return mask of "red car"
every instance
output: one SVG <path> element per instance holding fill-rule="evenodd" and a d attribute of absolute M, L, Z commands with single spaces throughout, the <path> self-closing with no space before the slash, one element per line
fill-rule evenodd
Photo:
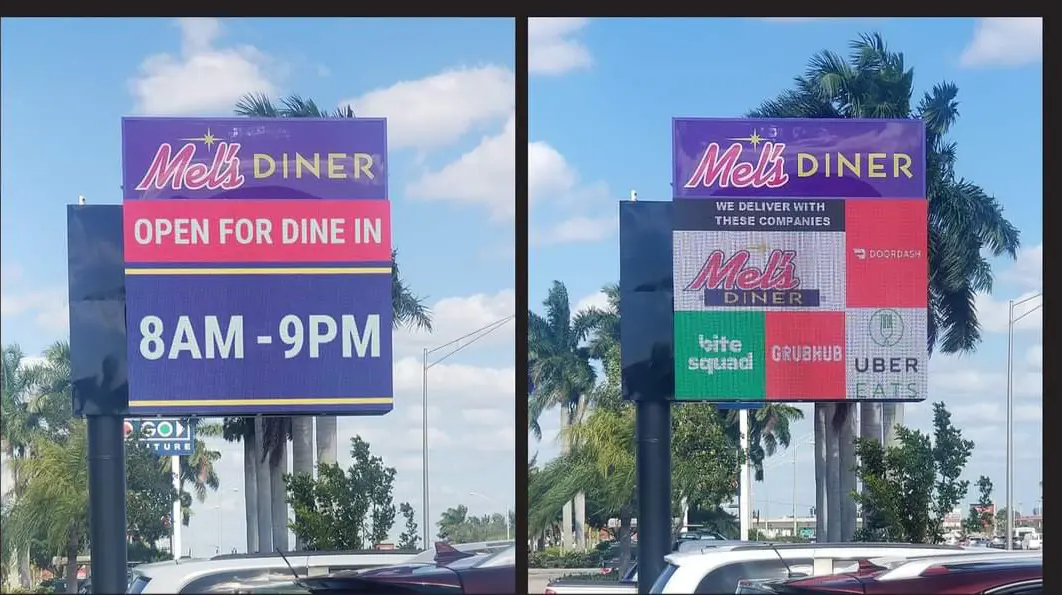
<path fill-rule="evenodd" d="M 911 560 L 889 569 L 863 562 L 855 573 L 804 578 L 769 584 L 749 585 L 747 590 L 737 592 L 785 595 L 891 595 L 932 593 L 942 595 L 1039 595 L 1043 594 L 1042 575 L 1042 554 L 996 552 L 991 554 L 972 554 Z"/>

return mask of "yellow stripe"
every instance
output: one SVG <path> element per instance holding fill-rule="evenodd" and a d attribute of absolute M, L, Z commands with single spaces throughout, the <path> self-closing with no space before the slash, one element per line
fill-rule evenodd
<path fill-rule="evenodd" d="M 390 267 L 306 267 L 292 268 L 287 268 L 125 268 L 126 275 L 287 275 L 310 274 L 330 274 L 334 275 L 353 274 L 389 274 L 393 271 Z"/>
<path fill-rule="evenodd" d="M 196 406 L 232 406 L 277 405 L 374 405 L 393 404 L 393 397 L 370 397 L 368 398 L 286 398 L 270 399 L 266 398 L 252 399 L 211 399 L 189 400 L 130 400 L 129 404 L 130 408 L 141 407 Z"/>

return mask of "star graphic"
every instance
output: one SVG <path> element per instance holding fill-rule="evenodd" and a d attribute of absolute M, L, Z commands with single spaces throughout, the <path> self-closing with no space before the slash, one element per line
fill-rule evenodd
<path fill-rule="evenodd" d="M 179 140 L 185 141 L 202 142 L 208 149 L 208 150 L 212 149 L 212 145 L 217 142 L 217 137 L 214 136 L 209 128 L 204 135 L 200 137 L 183 138 Z"/>
<path fill-rule="evenodd" d="M 728 140 L 734 141 L 738 141 L 747 142 L 751 143 L 754 149 L 759 147 L 757 146 L 765 140 L 761 137 L 756 129 L 754 129 L 750 136 L 746 137 L 729 138 Z"/>
<path fill-rule="evenodd" d="M 769 246 L 764 242 L 759 243 L 751 245 L 744 248 L 749 251 L 761 254 L 765 254 L 769 250 Z"/>

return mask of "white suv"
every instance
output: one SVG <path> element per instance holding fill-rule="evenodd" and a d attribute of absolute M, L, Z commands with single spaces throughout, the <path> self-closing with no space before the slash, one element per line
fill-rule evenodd
<path fill-rule="evenodd" d="M 799 576 L 820 576 L 856 571 L 859 560 L 893 561 L 925 556 L 959 555 L 972 551 L 950 546 L 884 543 L 841 543 L 837 544 L 799 544 L 753 545 L 725 550 L 706 548 L 700 552 L 675 553 L 665 557 L 667 564 L 649 592 L 656 594 L 685 593 L 735 593 L 740 580 L 782 579 Z"/>

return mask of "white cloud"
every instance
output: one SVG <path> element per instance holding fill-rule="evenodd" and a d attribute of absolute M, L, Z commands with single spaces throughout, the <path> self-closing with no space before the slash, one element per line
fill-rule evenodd
<path fill-rule="evenodd" d="M 532 245 L 541 246 L 576 243 L 597 242 L 608 238 L 618 231 L 618 216 L 604 217 L 588 217 L 576 216 L 559 222 L 543 230 L 531 230 L 531 240 Z"/>
<path fill-rule="evenodd" d="M 461 414 L 463 419 L 467 422 L 471 424 L 486 426 L 513 426 L 514 410 L 511 408 L 504 409 L 496 408 L 474 408 L 464 410 Z"/>
<path fill-rule="evenodd" d="M 452 69 L 417 80 L 401 81 L 387 88 L 374 90 L 357 97 L 341 101 L 340 106 L 349 105 L 361 117 L 388 117 L 388 144 L 391 149 L 412 147 L 422 149 L 435 148 L 453 143 L 478 126 L 498 121 L 510 116 L 514 108 L 515 90 L 515 77 L 510 69 L 490 65 L 473 68 Z"/>
<path fill-rule="evenodd" d="M 431 311 L 433 319 L 433 330 L 430 334 L 425 330 L 404 328 L 395 332 L 395 349 L 396 357 L 403 355 L 419 357 L 423 347 L 432 348 L 456 339 L 500 320 L 515 313 L 515 292 L 509 288 L 493 294 L 477 294 L 469 296 L 445 298 L 431 305 Z M 497 348 L 501 345 L 511 345 L 515 337 L 515 324 L 508 322 L 476 342 L 470 349 L 489 347 Z"/>
<path fill-rule="evenodd" d="M 407 192 L 411 198 L 452 202 L 482 206 L 490 210 L 493 220 L 510 220 L 515 213 L 515 118 L 511 113 L 502 131 L 494 136 L 485 136 L 475 148 L 438 170 L 427 173 L 409 185 Z"/>
<path fill-rule="evenodd" d="M 978 320 L 983 330 L 989 333 L 1007 333 L 1009 320 L 1009 298 L 997 299 L 990 295 L 984 294 L 978 294 L 975 299 Z M 1043 323 L 1041 301 L 1038 297 L 1015 307 L 1014 312 L 1015 319 L 1026 313 L 1030 312 L 1015 323 L 1014 328 L 1016 332 L 1027 331 L 1042 331 Z M 1029 291 L 1012 298 L 1015 302 L 1034 297 L 1040 291 Z"/>
<path fill-rule="evenodd" d="M 582 184 L 575 169 L 561 153 L 546 142 L 537 141 L 529 143 L 528 152 L 528 167 L 529 201 L 533 208 L 546 203 L 562 204 L 571 207 L 577 207 L 598 201 L 611 200 L 611 194 L 605 182 Z"/>
<path fill-rule="evenodd" d="M 608 298 L 604 292 L 599 291 L 584 297 L 577 301 L 575 306 L 572 310 L 573 314 L 586 309 L 593 307 L 604 310 L 608 308 L 609 305 Z"/>
<path fill-rule="evenodd" d="M 1022 249 L 1018 254 L 1017 258 L 1009 268 L 1001 274 L 1001 278 L 1018 284 L 1024 287 L 1038 289 L 1042 287 L 1043 269 L 1043 244 L 1041 243 L 1026 249 Z"/>
<path fill-rule="evenodd" d="M 447 410 L 462 407 L 482 408 L 486 403 L 504 407 L 512 406 L 515 383 L 515 370 L 512 366 L 496 368 L 455 363 L 439 363 L 430 368 L 428 376 L 428 402 Z M 414 358 L 404 358 L 394 363 L 394 390 L 397 395 L 407 395 L 410 399 L 415 397 L 418 408 L 420 406 L 423 383 L 423 368 L 421 362 Z"/>
<path fill-rule="evenodd" d="M 958 427 L 969 425 L 999 423 L 1005 416 L 1005 412 L 1001 404 L 996 402 L 980 402 L 976 403 L 971 403 L 953 404 L 949 406 L 949 410 L 952 414 L 954 424 Z"/>
<path fill-rule="evenodd" d="M 963 51 L 960 61 L 963 66 L 971 67 L 986 66 L 1019 66 L 1042 61 L 1043 29 L 1043 21 L 1041 17 L 993 17 L 980 19 L 976 26 L 973 38 Z"/>
<path fill-rule="evenodd" d="M 996 371 L 986 371 L 970 364 L 966 367 L 951 369 L 941 369 L 931 364 L 929 378 L 931 395 L 951 396 L 967 398 L 1001 396 L 1006 395 L 1006 361 L 1000 360 Z M 1013 389 L 1015 396 L 1038 398 L 1042 396 L 1042 372 L 1038 370 L 1015 368 Z"/>
<path fill-rule="evenodd" d="M 534 224 L 530 234 L 531 244 L 539 246 L 584 242 L 596 242 L 612 236 L 618 229 L 618 217 L 615 210 L 615 203 L 606 184 L 602 182 L 582 184 L 576 171 L 562 154 L 546 142 L 536 141 L 529 144 L 528 172 L 529 182 L 529 204 L 538 211 L 545 204 L 559 205 L 570 212 L 546 225 Z M 578 210 L 585 212 L 591 208 L 594 214 L 579 214 Z M 609 209 L 607 216 L 601 214 L 604 209 Z"/>
<path fill-rule="evenodd" d="M 261 92 L 272 95 L 277 89 L 274 79 L 277 66 L 269 57 L 250 44 L 219 48 L 216 43 L 222 32 L 222 22 L 215 18 L 182 18 L 177 20 L 181 35 L 179 55 L 162 53 L 149 56 L 142 62 L 139 73 L 128 82 L 137 113 L 160 115 L 230 112 L 240 97 L 248 93 Z"/>
<path fill-rule="evenodd" d="M 576 185 L 578 180 L 577 174 L 561 153 L 547 143 L 541 141 L 529 142 L 528 153 L 528 168 L 529 202 L 533 204 L 552 195 L 568 195 Z"/>
<path fill-rule="evenodd" d="M 589 68 L 593 62 L 588 48 L 580 41 L 573 39 L 574 35 L 587 25 L 589 19 L 578 17 L 539 17 L 528 19 L 528 57 L 530 74 L 551 75 L 560 75 L 574 70 Z"/>
<path fill-rule="evenodd" d="M 69 324 L 68 291 L 64 286 L 52 286 L 38 287 L 26 281 L 22 267 L 16 264 L 6 264 L 0 267 L 0 317 L 6 320 L 16 317 L 23 321 L 31 321 L 35 327 L 50 334 L 59 334 L 64 335 L 68 332 Z"/>
<path fill-rule="evenodd" d="M 1042 344 L 1037 344 L 1027 349 L 1025 359 L 1028 364 L 1037 370 L 1042 371 Z"/>
<path fill-rule="evenodd" d="M 1010 298 L 1017 302 L 1032 297 L 1041 291 L 1043 271 L 1043 243 L 1019 251 L 1016 261 L 998 275 L 1000 280 L 1012 283 L 1025 290 L 1021 295 L 1005 295 L 997 288 L 996 294 L 999 298 L 986 294 L 978 294 L 975 299 L 978 320 L 986 333 L 1006 333 L 1008 329 L 1009 303 Z M 1037 297 L 1015 307 L 1015 317 L 1020 317 L 1027 312 L 1031 312 L 1019 320 L 1015 325 L 1015 332 L 1028 331 L 1041 332 L 1043 323 L 1042 316 L 1042 301 Z"/>

